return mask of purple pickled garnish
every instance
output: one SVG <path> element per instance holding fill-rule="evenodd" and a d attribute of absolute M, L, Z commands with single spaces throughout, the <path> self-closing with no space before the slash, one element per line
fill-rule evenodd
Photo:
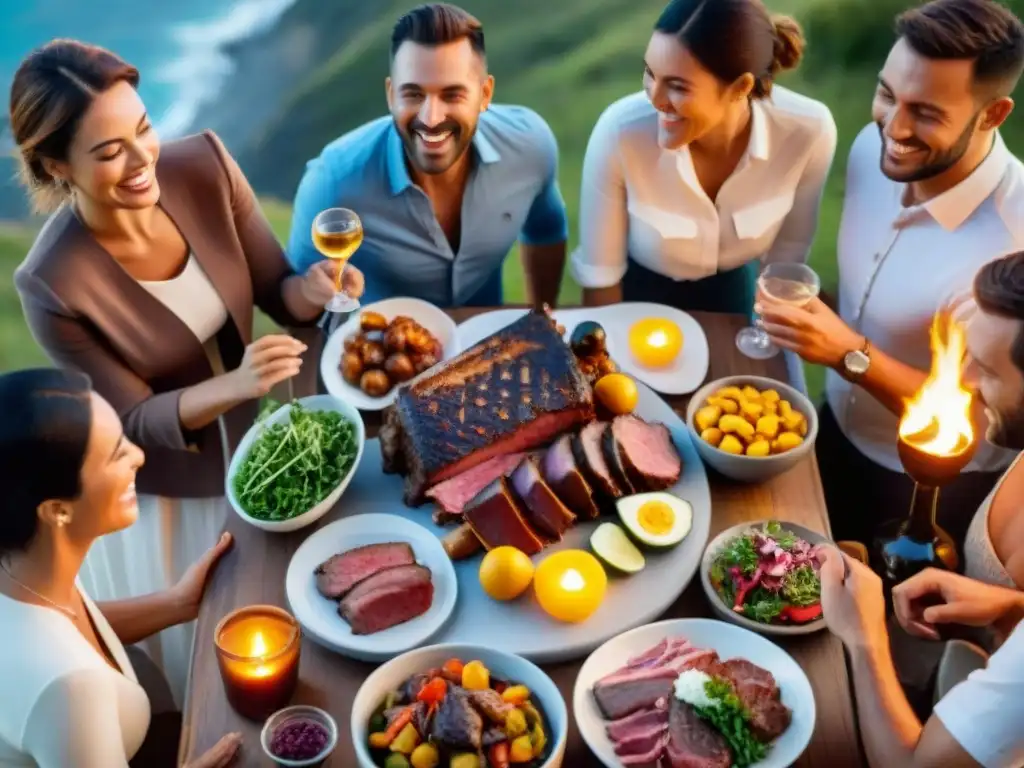
<path fill-rule="evenodd" d="M 308 760 L 319 756 L 327 745 L 329 737 L 327 729 L 319 723 L 309 720 L 292 720 L 282 725 L 275 730 L 271 740 L 270 750 L 277 757 L 290 760 Z"/>

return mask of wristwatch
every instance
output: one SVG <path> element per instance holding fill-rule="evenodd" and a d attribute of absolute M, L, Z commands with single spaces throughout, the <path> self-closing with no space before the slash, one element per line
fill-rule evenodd
<path fill-rule="evenodd" d="M 869 369 L 871 360 L 870 355 L 870 343 L 866 338 L 863 345 L 860 349 L 850 351 L 845 354 L 842 361 L 843 373 L 846 379 L 852 382 L 861 378 Z"/>

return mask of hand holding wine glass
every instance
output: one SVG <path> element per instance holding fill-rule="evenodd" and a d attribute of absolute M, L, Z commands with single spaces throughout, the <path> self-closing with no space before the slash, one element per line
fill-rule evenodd
<path fill-rule="evenodd" d="M 851 328 L 816 295 L 800 307 L 777 300 L 765 292 L 759 299 L 757 307 L 761 317 L 762 326 L 772 344 L 794 352 L 806 362 L 833 367 L 840 366 L 846 354 L 853 350 L 862 349 L 865 343 L 865 338 Z"/>
<path fill-rule="evenodd" d="M 777 263 L 766 266 L 758 280 L 758 294 L 771 302 L 798 308 L 803 307 L 816 298 L 820 290 L 820 280 L 816 273 L 807 265 L 798 263 Z M 736 336 L 736 346 L 747 356 L 754 359 L 768 359 L 779 353 L 779 347 L 775 345 L 764 327 L 758 324 L 741 330 Z"/>
<path fill-rule="evenodd" d="M 347 262 L 360 246 L 363 239 L 363 227 L 358 215 L 349 209 L 341 208 L 331 208 L 323 211 L 315 218 L 312 227 L 312 240 L 317 250 L 327 258 L 336 262 L 334 294 L 326 304 L 325 309 L 330 312 L 352 312 L 360 307 L 359 301 L 343 289 L 342 280 Z"/>

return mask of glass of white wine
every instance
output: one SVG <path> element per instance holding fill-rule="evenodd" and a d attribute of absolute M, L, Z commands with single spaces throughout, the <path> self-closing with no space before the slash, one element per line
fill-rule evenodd
<path fill-rule="evenodd" d="M 762 272 L 758 280 L 758 290 L 771 300 L 797 307 L 803 307 L 820 293 L 820 279 L 813 269 L 802 263 L 777 263 L 768 265 Z M 780 350 L 771 340 L 758 319 L 753 326 L 742 329 L 736 336 L 736 345 L 741 352 L 752 359 L 768 359 L 778 354 Z"/>
<path fill-rule="evenodd" d="M 342 275 L 348 260 L 361 245 L 363 238 L 363 229 L 361 221 L 355 212 L 344 208 L 332 208 L 319 212 L 312 225 L 312 240 L 317 250 L 327 258 L 336 262 L 335 293 L 325 306 L 328 312 L 343 313 L 354 311 L 360 307 L 360 302 L 342 290 Z"/>

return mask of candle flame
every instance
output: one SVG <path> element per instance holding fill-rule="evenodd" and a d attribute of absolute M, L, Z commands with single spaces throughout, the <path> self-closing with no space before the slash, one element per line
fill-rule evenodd
<path fill-rule="evenodd" d="M 657 348 L 664 347 L 668 342 L 667 334 L 662 329 L 651 333 L 647 338 L 647 344 L 652 347 Z"/>
<path fill-rule="evenodd" d="M 267 653 L 267 647 L 265 639 L 262 632 L 258 631 L 252 635 L 250 656 L 254 658 L 264 657 Z"/>
<path fill-rule="evenodd" d="M 930 336 L 932 359 L 931 372 L 921 389 L 912 397 L 906 400 L 905 410 L 899 425 L 899 437 L 925 453 L 935 456 L 950 456 L 962 453 L 974 441 L 974 431 L 971 419 L 972 393 L 964 387 L 962 374 L 966 348 L 964 327 L 947 316 L 943 325 L 943 315 L 935 315 Z"/>
<path fill-rule="evenodd" d="M 586 583 L 581 573 L 577 569 L 570 568 L 565 571 L 561 578 L 559 583 L 563 590 L 571 592 L 577 592 L 585 588 Z"/>

